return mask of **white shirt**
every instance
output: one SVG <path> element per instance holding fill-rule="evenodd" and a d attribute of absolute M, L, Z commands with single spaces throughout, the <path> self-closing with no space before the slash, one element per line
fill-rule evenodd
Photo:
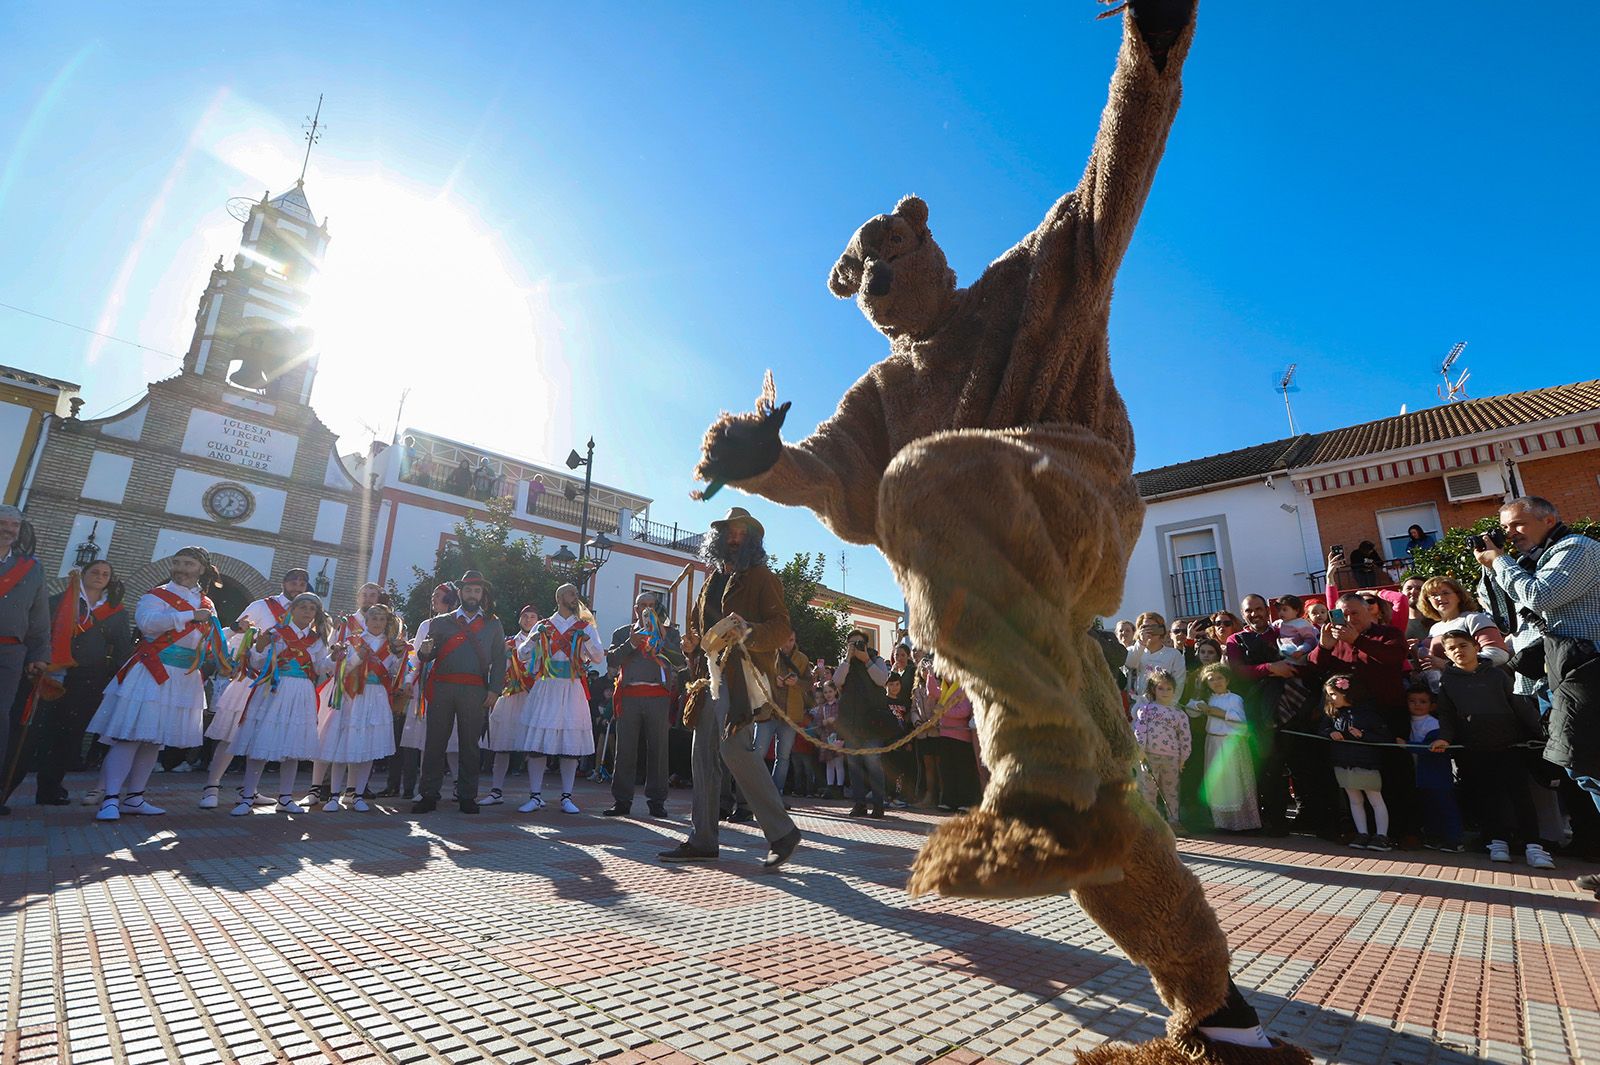
<path fill-rule="evenodd" d="M 266 631 L 276 626 L 279 622 L 268 605 L 269 601 L 279 603 L 284 609 L 284 621 L 287 622 L 287 611 L 290 604 L 289 597 L 280 594 L 252 601 L 241 613 L 238 620 L 260 631 Z"/>
<path fill-rule="evenodd" d="M 331 675 L 334 667 L 329 654 L 328 645 L 318 637 L 306 650 L 307 655 L 311 660 L 315 677 L 310 678 L 315 682 L 319 679 Z M 251 647 L 251 663 L 258 671 L 264 667 L 271 650 L 271 644 L 265 651 L 259 651 Z M 282 627 L 293 633 L 297 640 L 302 639 L 309 630 L 300 628 L 286 619 Z M 275 635 L 274 642 L 281 638 Z"/>
<path fill-rule="evenodd" d="M 558 613 L 544 619 L 563 635 L 577 626 L 583 626 L 585 635 L 581 652 L 583 660 L 589 663 L 598 664 L 605 662 L 605 647 L 594 625 L 585 625 L 577 614 L 567 617 Z M 538 645 L 537 641 L 528 638 L 521 641 L 517 649 L 518 656 L 525 665 L 531 665 L 532 656 Z M 568 657 L 564 652 L 558 651 L 551 655 L 552 661 L 567 661 Z"/>
<path fill-rule="evenodd" d="M 186 588 L 173 582 L 169 582 L 161 587 L 189 604 L 188 609 L 178 610 L 151 592 L 142 595 L 135 609 L 135 623 L 147 639 L 152 639 L 164 633 L 183 628 L 193 620 L 194 611 L 200 608 L 202 595 L 198 587 Z M 198 631 L 186 635 L 170 646 L 194 649 L 201 645 L 203 633 Z"/>

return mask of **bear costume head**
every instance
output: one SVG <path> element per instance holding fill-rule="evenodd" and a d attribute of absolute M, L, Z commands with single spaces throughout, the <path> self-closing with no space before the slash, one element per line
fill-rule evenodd
<path fill-rule="evenodd" d="M 855 233 L 829 275 L 829 288 L 839 299 L 855 297 L 865 316 L 889 339 L 905 336 L 915 339 L 928 335 L 951 307 L 956 289 L 956 277 L 928 227 L 928 205 L 917 196 L 905 196 L 890 214 L 881 214 L 864 223 Z"/>

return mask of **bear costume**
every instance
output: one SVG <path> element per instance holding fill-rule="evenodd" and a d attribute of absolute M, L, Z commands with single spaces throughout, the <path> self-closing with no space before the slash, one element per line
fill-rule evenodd
<path fill-rule="evenodd" d="M 753 413 L 722 416 L 707 432 L 696 477 L 813 511 L 841 539 L 879 547 L 908 598 L 912 636 L 933 650 L 971 695 L 991 780 L 980 808 L 945 822 L 929 839 L 914 864 L 910 892 L 999 897 L 1073 891 L 1081 906 L 1134 961 L 1146 967 L 1172 1014 L 1164 1040 L 1097 1048 L 1080 1059 L 1094 1065 L 1118 1063 L 1310 1061 L 1298 1047 L 1235 1045 L 1261 1036 L 1255 1014 L 1231 982 L 1227 942 L 1197 880 L 1180 862 L 1171 831 L 1131 788 L 1136 746 L 1101 650 L 1088 634 L 1093 619 L 1116 609 L 1144 509 L 1131 473 L 1134 436 L 1109 366 L 1107 325 L 1113 281 L 1152 183 L 1180 98 L 1179 72 L 1193 33 L 1195 0 L 1133 0 L 1123 13 L 1123 39 L 1097 139 L 1079 186 L 1052 206 L 1042 223 L 963 290 L 928 228 L 929 206 L 914 196 L 860 226 L 830 274 L 830 291 L 855 300 L 892 349 L 845 394 L 836 413 L 799 444 L 784 444 L 778 435 L 789 404 L 777 405 L 770 377 Z"/>

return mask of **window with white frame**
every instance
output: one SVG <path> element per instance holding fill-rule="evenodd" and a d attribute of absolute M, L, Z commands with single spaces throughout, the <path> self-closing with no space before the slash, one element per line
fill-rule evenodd
<path fill-rule="evenodd" d="M 1410 546 L 1409 530 L 1412 525 L 1420 526 L 1425 535 L 1427 544 L 1436 543 L 1441 536 L 1441 524 L 1435 503 L 1424 504 L 1377 511 L 1375 515 L 1382 540 L 1385 560 L 1406 559 Z"/>
<path fill-rule="evenodd" d="M 1169 571 L 1174 615 L 1180 617 L 1208 614 L 1225 608 L 1226 596 L 1215 529 L 1201 528 L 1171 534 L 1168 541 L 1171 564 Z"/>

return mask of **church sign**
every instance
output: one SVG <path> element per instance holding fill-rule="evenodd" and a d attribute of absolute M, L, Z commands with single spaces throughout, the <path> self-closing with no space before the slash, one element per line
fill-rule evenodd
<path fill-rule="evenodd" d="M 244 468 L 286 477 L 291 476 L 298 444 L 298 437 L 236 416 L 197 409 L 191 411 L 182 446 L 185 453 L 208 458 Z"/>

